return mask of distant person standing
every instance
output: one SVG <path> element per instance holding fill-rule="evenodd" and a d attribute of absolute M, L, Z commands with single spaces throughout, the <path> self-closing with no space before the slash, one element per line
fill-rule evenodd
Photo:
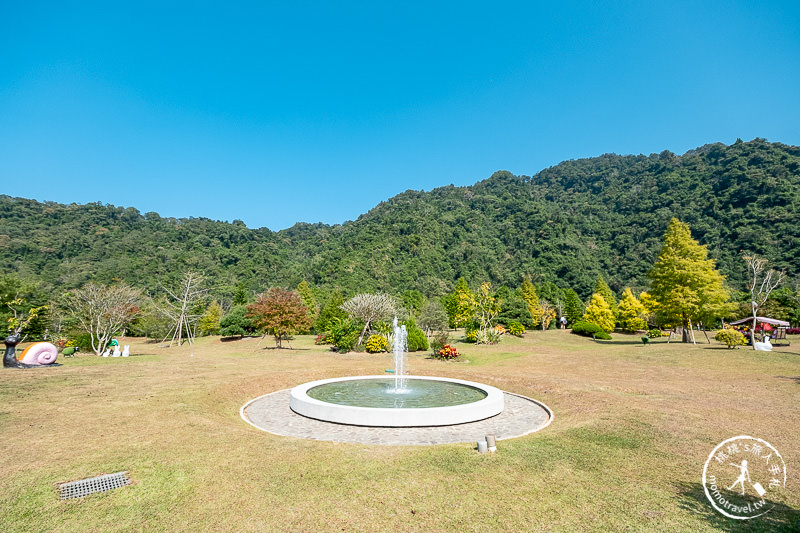
<path fill-rule="evenodd" d="M 560 319 L 561 329 L 566 329 L 567 319 L 566 317 L 562 315 Z"/>

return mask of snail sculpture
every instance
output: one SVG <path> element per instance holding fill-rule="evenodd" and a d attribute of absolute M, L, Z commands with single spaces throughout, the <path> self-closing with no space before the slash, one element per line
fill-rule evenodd
<path fill-rule="evenodd" d="M 18 335 L 10 335 L 3 340 L 6 348 L 3 360 L 3 366 L 7 368 L 29 368 L 54 365 L 58 355 L 58 351 L 55 345 L 45 342 L 39 342 L 35 343 L 23 350 L 18 360 L 16 354 L 16 347 L 19 343 L 21 339 Z"/>

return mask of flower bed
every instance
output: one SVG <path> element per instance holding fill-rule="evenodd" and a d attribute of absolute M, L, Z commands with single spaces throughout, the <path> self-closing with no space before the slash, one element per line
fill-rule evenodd
<path fill-rule="evenodd" d="M 452 359 L 459 358 L 460 354 L 457 349 L 449 344 L 446 344 L 437 352 L 437 356 L 444 359 Z"/>

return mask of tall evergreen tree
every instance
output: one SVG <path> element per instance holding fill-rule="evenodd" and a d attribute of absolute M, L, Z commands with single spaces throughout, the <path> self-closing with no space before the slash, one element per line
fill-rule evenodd
<path fill-rule="evenodd" d="M 297 291 L 303 303 L 308 310 L 309 316 L 312 321 L 312 327 L 316 320 L 318 311 L 317 306 L 316 299 L 315 299 L 312 286 L 306 280 L 302 280 L 297 287 Z"/>
<path fill-rule="evenodd" d="M 534 314 L 534 309 L 538 307 L 539 302 L 539 298 L 536 290 L 530 279 L 526 277 L 523 280 L 521 287 L 522 297 L 527 304 L 532 315 Z"/>
<path fill-rule="evenodd" d="M 602 275 L 598 277 L 595 287 L 594 293 L 600 294 L 605 300 L 611 310 L 613 316 L 616 324 L 618 311 L 618 304 L 614 294 L 605 280 Z"/>
<path fill-rule="evenodd" d="M 564 312 L 569 324 L 571 324 L 581 319 L 584 312 L 584 306 L 576 292 L 571 289 L 565 289 L 565 304 Z"/>
<path fill-rule="evenodd" d="M 731 309 L 727 302 L 730 295 L 724 285 L 724 278 L 715 267 L 715 260 L 707 258 L 708 252 L 706 245 L 701 245 L 692 238 L 689 226 L 673 217 L 670 222 L 664 237 L 663 247 L 649 275 L 652 282 L 650 294 L 658 303 L 660 316 L 668 325 L 681 325 L 683 329 L 683 342 L 691 342 L 688 330 L 689 326 L 696 321 L 725 315 Z"/>
<path fill-rule="evenodd" d="M 233 300 L 233 305 L 246 305 L 248 298 L 248 293 L 247 288 L 244 282 L 239 282 L 235 289 Z"/>
<path fill-rule="evenodd" d="M 335 287 L 330 293 L 326 302 L 320 310 L 318 319 L 315 327 L 318 332 L 328 331 L 336 320 L 342 320 L 347 319 L 347 313 L 340 308 L 345 301 L 339 289 Z"/>

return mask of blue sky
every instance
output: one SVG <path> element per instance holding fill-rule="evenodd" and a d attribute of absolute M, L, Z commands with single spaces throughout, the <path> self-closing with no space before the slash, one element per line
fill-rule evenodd
<path fill-rule="evenodd" d="M 472 184 L 501 169 L 528 176 L 562 161 L 609 153 L 648 154 L 667 149 L 679 154 L 703 144 L 760 138 L 800 146 L 800 1 L 730 1 L 398 2 L 3 2 L 0 19 L 0 194 L 68 203 L 99 202 L 157 212 L 163 216 L 242 220 L 250 227 L 287 228 L 299 221 L 342 224 L 404 190 Z"/>

